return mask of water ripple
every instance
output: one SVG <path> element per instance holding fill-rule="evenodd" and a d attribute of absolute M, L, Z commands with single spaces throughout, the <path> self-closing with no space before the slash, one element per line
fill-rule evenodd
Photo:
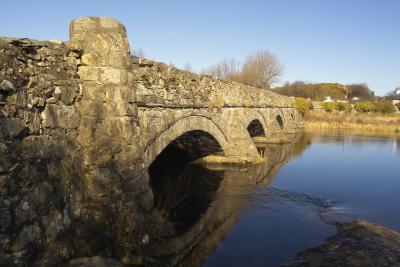
<path fill-rule="evenodd" d="M 242 197 L 252 203 L 252 207 L 266 209 L 274 211 L 293 210 L 306 214 L 311 213 L 317 215 L 320 219 L 322 221 L 326 223 L 333 224 L 339 221 L 347 221 L 355 219 L 355 218 L 350 209 L 331 200 L 325 199 L 315 196 L 299 192 L 291 191 L 286 189 L 272 187 L 262 188 L 255 191 L 252 194 Z"/>

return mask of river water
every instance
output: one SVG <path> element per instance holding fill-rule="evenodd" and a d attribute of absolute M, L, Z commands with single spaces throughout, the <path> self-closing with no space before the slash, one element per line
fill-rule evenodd
<path fill-rule="evenodd" d="M 294 144 L 274 145 L 266 148 L 267 164 L 250 167 L 232 167 L 188 165 L 180 173 L 185 172 L 184 182 L 169 182 L 168 193 L 164 191 L 162 185 L 155 185 L 156 208 L 168 210 L 170 225 L 174 230 L 164 235 L 164 241 L 154 248 L 153 256 L 160 259 L 167 265 L 238 266 L 278 266 L 286 261 L 302 250 L 318 244 L 336 232 L 332 221 L 347 221 L 360 218 L 392 228 L 400 232 L 400 140 L 395 138 L 361 137 L 346 135 L 333 135 L 304 133 Z M 171 194 L 171 187 L 177 189 L 179 193 Z M 165 203 L 177 203 L 167 208 Z"/>

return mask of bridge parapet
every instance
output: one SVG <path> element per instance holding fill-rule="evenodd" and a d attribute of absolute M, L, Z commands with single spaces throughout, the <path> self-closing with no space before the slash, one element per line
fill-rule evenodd
<path fill-rule="evenodd" d="M 140 60 L 136 65 L 138 66 L 132 72 L 136 78 L 136 86 L 137 102 L 139 106 L 185 107 L 206 108 L 239 107 L 246 107 L 253 108 L 262 107 L 266 108 L 270 107 L 289 108 L 293 108 L 294 100 L 288 97 L 280 95 L 270 91 L 252 87 L 236 82 L 223 80 L 204 75 L 200 75 L 180 70 L 169 66 L 165 64 L 146 60 Z"/>

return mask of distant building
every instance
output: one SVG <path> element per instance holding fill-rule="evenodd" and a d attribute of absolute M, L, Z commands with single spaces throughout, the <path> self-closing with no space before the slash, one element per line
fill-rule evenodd
<path fill-rule="evenodd" d="M 321 102 L 333 102 L 332 98 L 330 96 L 326 96 L 324 100 Z"/>

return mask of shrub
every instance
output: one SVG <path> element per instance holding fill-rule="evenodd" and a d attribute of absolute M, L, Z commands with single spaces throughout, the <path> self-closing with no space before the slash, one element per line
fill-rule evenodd
<path fill-rule="evenodd" d="M 324 109 L 323 110 L 330 113 L 331 112 L 334 110 L 338 110 L 338 106 L 336 102 L 324 102 L 320 104 L 322 105 L 320 106 Z"/>
<path fill-rule="evenodd" d="M 337 110 L 342 111 L 350 111 L 350 106 L 348 102 L 337 102 Z"/>
<path fill-rule="evenodd" d="M 400 111 L 400 103 L 397 103 L 396 106 Z"/>
<path fill-rule="evenodd" d="M 295 107 L 299 113 L 303 116 L 309 111 L 313 109 L 313 106 L 311 101 L 307 99 L 301 98 L 295 98 Z"/>
<path fill-rule="evenodd" d="M 387 113 L 391 113 L 395 112 L 395 109 L 393 104 L 392 101 L 380 101 L 375 104 L 375 112 Z"/>
<path fill-rule="evenodd" d="M 375 111 L 375 105 L 371 102 L 358 102 L 354 104 L 354 109 L 358 112 L 370 112 Z"/>

